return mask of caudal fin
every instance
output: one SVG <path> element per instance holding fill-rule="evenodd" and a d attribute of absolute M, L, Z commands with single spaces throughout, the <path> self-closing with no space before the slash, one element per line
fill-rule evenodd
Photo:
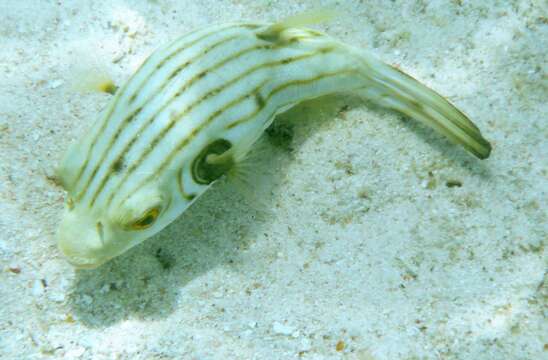
<path fill-rule="evenodd" d="M 396 110 L 420 121 L 444 135 L 453 142 L 460 145 L 480 159 L 485 159 L 489 157 L 491 150 L 491 145 L 482 135 L 477 126 L 473 123 L 459 110 L 443 97 L 405 73 L 391 66 L 367 56 L 363 58 L 364 68 L 362 73 L 368 86 L 363 89 L 363 95 L 382 106 Z"/>

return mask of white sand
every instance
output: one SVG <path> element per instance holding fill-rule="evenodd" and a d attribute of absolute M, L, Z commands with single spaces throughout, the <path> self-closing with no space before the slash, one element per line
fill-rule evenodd
<path fill-rule="evenodd" d="M 237 0 L 175 1 L 74 1 L 4 0 L 0 4 L 0 359 L 363 359 L 541 359 L 548 350 L 546 257 L 548 180 L 547 74 L 548 21 L 539 1 L 482 2 L 478 1 L 394 1 L 378 0 L 329 2 L 343 14 L 333 22 L 319 27 L 346 42 L 365 47 L 447 96 L 472 118 L 495 147 L 490 159 L 480 162 L 427 129 L 390 112 L 365 107 L 341 96 L 308 103 L 283 115 L 282 123 L 294 127 L 293 141 L 282 146 L 267 145 L 257 166 L 260 201 L 249 202 L 226 181 L 217 185 L 165 231 L 95 271 L 74 272 L 57 251 L 54 235 L 63 205 L 64 192 L 47 178 L 69 143 L 82 134 L 109 100 L 103 94 L 81 95 L 70 90 L 74 75 L 82 64 L 95 62 L 110 72 L 118 82 L 125 80 L 154 48 L 194 28 L 218 22 L 246 19 L 274 20 L 316 6 L 316 1 Z M 447 181 L 461 181 L 462 187 L 447 187 Z"/>

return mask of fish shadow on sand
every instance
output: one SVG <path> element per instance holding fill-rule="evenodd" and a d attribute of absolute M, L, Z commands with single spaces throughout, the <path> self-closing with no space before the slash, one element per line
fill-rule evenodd
<path fill-rule="evenodd" d="M 236 184 L 232 181 L 224 179 L 215 184 L 175 221 L 157 235 L 95 270 L 78 271 L 68 302 L 76 318 L 87 326 L 101 328 L 128 318 L 159 319 L 167 317 L 177 308 L 178 300 L 181 296 L 194 296 L 185 292 L 185 285 L 218 266 L 233 267 L 237 269 L 241 253 L 260 232 L 266 218 L 267 209 L 272 206 L 272 195 L 284 178 L 286 165 L 291 162 L 293 146 L 298 146 L 299 140 L 293 141 L 293 127 L 299 126 L 301 113 L 306 112 L 307 128 L 315 128 L 322 123 L 331 121 L 345 104 L 345 98 L 334 96 L 328 101 L 323 100 L 320 106 L 304 103 L 281 115 L 260 142 L 258 149 L 252 150 L 251 161 L 253 173 L 247 182 L 253 184 L 261 183 L 255 191 L 246 187 L 255 185 Z M 283 119 L 295 119 L 290 122 Z"/>
<path fill-rule="evenodd" d="M 336 118 L 343 108 L 362 104 L 360 100 L 342 95 L 322 98 L 306 102 L 281 115 L 267 132 L 257 160 L 253 161 L 254 174 L 248 182 L 262 184 L 252 198 L 260 201 L 250 200 L 229 181 L 221 180 L 209 190 L 179 218 L 157 235 L 115 259 L 95 270 L 78 271 L 69 299 L 69 304 L 76 319 L 89 327 L 100 328 L 131 318 L 156 320 L 166 318 L 178 308 L 181 297 L 190 296 L 200 296 L 207 299 L 207 289 L 199 293 L 187 291 L 187 284 L 220 266 L 238 271 L 238 266 L 244 259 L 241 254 L 262 232 L 269 208 L 276 202 L 273 196 L 284 180 L 287 166 L 293 159 L 292 151 L 305 141 L 308 134 L 333 121 L 345 121 Z M 404 121 L 406 127 L 445 154 L 449 159 L 481 176 L 488 172 L 476 161 L 463 150 L 451 145 L 444 139 L 422 125 L 415 125 L 416 121 Z M 293 139 L 293 133 L 300 134 Z"/>

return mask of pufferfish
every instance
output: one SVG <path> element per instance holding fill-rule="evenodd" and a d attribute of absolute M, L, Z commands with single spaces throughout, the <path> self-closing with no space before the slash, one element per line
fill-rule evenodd
<path fill-rule="evenodd" d="M 78 268 L 94 268 L 121 254 L 162 230 L 188 208 L 210 186 L 240 162 L 277 115 L 304 101 L 335 93 L 351 93 L 384 107 L 403 113 L 433 128 L 480 159 L 488 158 L 491 147 L 474 124 L 461 112 L 440 95 L 399 70 L 378 60 L 363 50 L 342 43 L 323 33 L 303 27 L 318 21 L 318 16 L 301 15 L 276 23 L 229 23 L 196 30 L 160 48 L 150 55 L 126 83 L 117 90 L 112 83 L 104 83 L 99 87 L 114 95 L 101 117 L 82 138 L 69 148 L 57 171 L 59 181 L 68 193 L 63 217 L 58 232 L 58 246 L 71 264 Z"/>

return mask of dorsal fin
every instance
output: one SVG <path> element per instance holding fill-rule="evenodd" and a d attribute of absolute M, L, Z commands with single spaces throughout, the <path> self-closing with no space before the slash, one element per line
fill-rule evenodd
<path fill-rule="evenodd" d="M 329 9 L 317 9 L 308 11 L 288 17 L 267 27 L 266 29 L 257 35 L 260 38 L 267 41 L 275 42 L 280 38 L 280 34 L 285 30 L 289 28 L 302 27 L 326 22 L 331 20 L 337 15 L 336 11 Z"/>
<path fill-rule="evenodd" d="M 338 15 L 335 10 L 327 9 L 316 9 L 314 10 L 306 11 L 289 17 L 272 25 L 272 27 L 276 27 L 282 29 L 293 27 L 300 27 L 318 24 L 326 22 L 331 20 Z"/>

